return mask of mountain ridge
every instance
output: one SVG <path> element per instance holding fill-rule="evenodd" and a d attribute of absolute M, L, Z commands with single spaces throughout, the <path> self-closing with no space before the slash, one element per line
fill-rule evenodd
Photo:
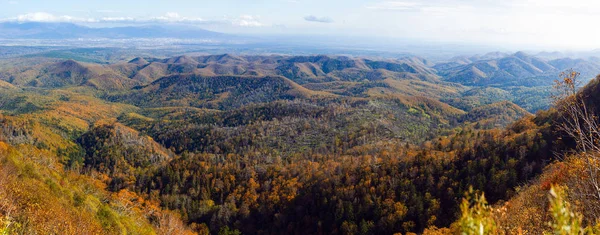
<path fill-rule="evenodd" d="M 590 60 L 565 58 L 549 60 L 544 60 L 520 51 L 514 54 L 498 58 L 469 61 L 467 63 L 451 62 L 438 64 L 434 66 L 438 71 L 439 75 L 445 78 L 446 81 L 457 82 L 466 85 L 482 86 L 497 85 L 518 85 L 534 86 L 542 84 L 550 86 L 560 72 L 569 69 L 573 69 L 580 72 L 582 76 L 588 79 L 595 76 L 596 71 L 600 70 L 600 63 Z"/>
<path fill-rule="evenodd" d="M 52 23 L 30 22 L 0 22 L 0 38 L 7 39 L 70 39 L 89 38 L 129 39 L 136 38 L 171 38 L 194 39 L 221 39 L 234 38 L 234 36 L 202 29 L 200 28 L 195 28 L 175 26 L 160 26 L 156 25 L 138 26 L 130 26 L 110 27 L 94 28 L 71 23 Z"/>

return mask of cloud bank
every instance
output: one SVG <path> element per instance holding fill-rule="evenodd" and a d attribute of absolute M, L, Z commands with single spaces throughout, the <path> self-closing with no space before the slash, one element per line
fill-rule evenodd
<path fill-rule="evenodd" d="M 219 19 L 204 19 L 200 17 L 189 17 L 183 16 L 176 12 L 168 12 L 161 16 L 145 18 L 139 18 L 127 16 L 111 17 L 90 18 L 70 16 L 71 15 L 56 15 L 45 12 L 35 12 L 20 15 L 10 18 L 0 20 L 0 22 L 17 22 L 21 23 L 30 22 L 59 23 L 109 23 L 136 24 L 159 23 L 170 23 L 193 24 L 197 24 L 201 25 L 206 24 L 223 24 L 242 27 L 258 27 L 266 25 L 260 21 L 260 16 L 247 15 L 243 15 L 236 17 L 226 17 Z"/>
<path fill-rule="evenodd" d="M 13 18 L 5 19 L 4 21 L 28 22 L 79 22 L 83 23 L 100 22 L 96 19 L 90 18 L 82 18 L 65 15 L 59 16 L 54 15 L 49 13 L 41 12 L 31 13 L 23 14 Z"/>

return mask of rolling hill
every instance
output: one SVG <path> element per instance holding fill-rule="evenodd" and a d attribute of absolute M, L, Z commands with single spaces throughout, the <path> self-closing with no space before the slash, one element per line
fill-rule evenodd
<path fill-rule="evenodd" d="M 462 89 L 455 84 L 446 84 L 440 81 L 434 70 L 428 67 L 427 62 L 419 58 L 407 58 L 395 60 L 378 61 L 358 58 L 323 56 L 305 56 L 301 57 L 279 56 L 234 56 L 226 54 L 220 55 L 196 56 L 180 56 L 160 59 L 156 58 L 134 58 L 126 62 L 107 64 L 84 63 L 71 60 L 53 60 L 47 63 L 41 62 L 35 66 L 26 67 L 11 65 L 7 65 L 4 69 L 0 69 L 0 79 L 16 85 L 22 85 L 38 87 L 59 87 L 84 85 L 107 91 L 129 89 L 135 86 L 147 85 L 163 77 L 180 74 L 198 74 L 204 76 L 282 76 L 302 85 L 326 92 L 333 91 L 331 87 L 338 83 L 353 83 L 361 87 L 354 90 L 349 88 L 336 92 L 343 95 L 360 95 L 372 87 L 382 85 L 384 81 L 412 81 L 419 82 L 418 86 L 441 87 L 456 89 Z M 412 88 L 412 83 L 403 82 L 404 90 L 415 89 L 411 93 L 415 94 L 420 88 L 416 87 Z M 32 61 L 37 59 L 26 59 Z"/>
<path fill-rule="evenodd" d="M 575 187 L 579 184 L 564 177 L 582 172 L 584 160 L 571 157 L 563 164 L 556 154 L 573 152 L 574 142 L 560 132 L 560 110 L 539 111 L 534 115 L 522 108 L 540 104 L 543 96 L 541 80 L 570 66 L 594 70 L 593 63 L 588 60 L 568 59 L 546 60 L 520 53 L 509 55 L 493 53 L 489 55 L 459 58 L 451 65 L 438 66 L 418 57 L 376 59 L 341 56 L 232 55 L 129 56 L 115 63 L 96 63 L 53 57 L 23 57 L 0 62 L 0 232 L 88 234 L 378 234 L 443 232 L 458 229 L 466 208 L 459 203 L 466 194 L 483 192 L 495 208 L 516 213 L 516 217 L 495 214 L 503 230 L 514 232 L 534 224 L 548 224 L 550 216 L 545 195 L 551 184 L 561 182 Z M 582 89 L 582 95 L 593 110 L 597 110 L 599 83 L 597 78 Z M 589 206 L 581 209 L 588 216 L 594 207 Z"/>
<path fill-rule="evenodd" d="M 133 86 L 142 84 L 135 80 L 129 79 L 116 72 L 111 68 L 107 68 L 106 66 L 97 64 L 83 63 L 72 60 L 67 60 L 63 61 L 46 63 L 22 69 L 16 68 L 9 68 L 0 73 L 0 79 L 7 81 L 14 85 L 21 86 L 25 86 L 49 88 L 56 88 L 74 86 L 89 86 L 104 90 L 115 90 L 133 87 Z"/>
<path fill-rule="evenodd" d="M 470 111 L 463 117 L 465 121 L 476 123 L 477 126 L 489 129 L 507 126 L 512 123 L 525 116 L 532 115 L 522 108 L 515 104 L 509 101 L 503 101 L 475 108 Z"/>
<path fill-rule="evenodd" d="M 447 81 L 456 82 L 466 85 L 479 86 L 487 86 L 491 85 L 502 86 L 532 86 L 551 85 L 553 81 L 557 78 L 557 74 L 567 69 L 573 69 L 580 72 L 587 79 L 591 79 L 600 68 L 600 64 L 594 61 L 590 60 L 563 58 L 547 61 L 527 54 L 523 52 L 517 52 L 517 53 L 498 58 L 478 60 L 473 61 L 469 60 L 463 61 L 465 63 L 452 62 L 444 64 L 439 64 L 434 67 L 438 69 L 439 74 Z"/>
<path fill-rule="evenodd" d="M 223 109 L 240 107 L 252 103 L 263 103 L 283 99 L 305 98 L 335 96 L 324 92 L 318 92 L 312 91 L 300 86 L 286 78 L 278 76 L 266 76 L 262 77 L 246 76 L 215 76 L 187 75 L 171 75 L 157 80 L 146 86 L 136 88 L 128 95 L 109 98 L 114 101 L 123 101 L 135 104 L 144 107 L 177 106 L 187 106 L 218 109 Z"/>

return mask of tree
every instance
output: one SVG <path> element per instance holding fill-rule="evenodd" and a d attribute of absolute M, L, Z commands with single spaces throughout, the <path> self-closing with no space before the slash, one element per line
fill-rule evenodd
<path fill-rule="evenodd" d="M 598 121 L 598 117 L 592 107 L 587 104 L 584 98 L 584 93 L 578 90 L 579 85 L 578 80 L 580 73 L 572 70 L 569 70 L 560 74 L 560 79 L 555 81 L 553 98 L 555 107 L 558 109 L 561 119 L 558 126 L 560 130 L 572 138 L 576 145 L 576 149 L 578 153 L 578 157 L 585 161 L 585 175 L 581 179 L 584 187 L 579 187 L 578 191 L 578 195 L 583 200 L 588 202 L 592 199 L 591 205 L 598 205 L 600 200 L 600 125 Z M 596 218 L 600 217 L 600 213 L 593 213 Z M 596 208 L 596 211 L 600 211 L 600 208 Z"/>

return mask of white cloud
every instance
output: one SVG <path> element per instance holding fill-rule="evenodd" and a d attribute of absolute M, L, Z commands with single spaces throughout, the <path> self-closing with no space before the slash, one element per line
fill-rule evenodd
<path fill-rule="evenodd" d="M 212 20 L 208 20 L 198 17 L 189 17 L 183 16 L 176 12 L 169 12 L 161 16 L 145 18 L 137 18 L 129 16 L 117 16 L 94 18 L 87 18 L 64 15 L 56 15 L 45 12 L 33 12 L 6 19 L 0 19 L 0 21 L 25 22 L 50 22 L 54 23 L 58 22 L 81 23 L 122 23 L 126 24 L 147 23 L 179 23 L 183 24 L 222 25 L 224 24 L 239 27 L 258 27 L 265 26 L 265 24 L 261 22 L 260 16 L 248 15 L 241 15 L 237 17 L 225 17 L 221 19 Z"/>
<path fill-rule="evenodd" d="M 312 15 L 310 15 L 303 18 L 307 21 L 322 23 L 331 23 L 334 21 L 331 18 L 327 17 L 319 17 Z"/>
<path fill-rule="evenodd" d="M 136 21 L 135 18 L 131 17 L 104 17 L 99 19 L 101 20 L 99 21 L 104 22 L 116 22 L 114 23 L 123 22 L 134 22 Z"/>
<path fill-rule="evenodd" d="M 56 15 L 45 12 L 36 12 L 32 13 L 29 13 L 16 16 L 18 17 L 8 18 L 0 21 L 32 22 L 58 22 L 81 23 L 100 23 L 104 22 L 113 23 L 146 23 L 153 22 L 176 23 L 194 23 L 203 22 L 204 20 L 198 17 L 196 18 L 184 17 L 174 12 L 169 12 L 162 16 L 147 18 L 136 18 L 127 16 L 113 17 L 90 18 L 78 17 L 66 15 Z"/>
<path fill-rule="evenodd" d="M 34 13 L 23 14 L 13 18 L 8 19 L 9 21 L 28 22 L 80 22 L 91 23 L 98 22 L 98 19 L 88 18 L 83 18 L 75 17 L 67 15 L 57 16 L 49 13 L 43 12 L 36 12 Z"/>
<path fill-rule="evenodd" d="M 150 20 L 154 21 L 165 22 L 200 22 L 204 21 L 203 19 L 198 17 L 196 18 L 185 17 L 176 12 L 167 12 L 164 16 L 154 17 Z"/>
<path fill-rule="evenodd" d="M 230 20 L 231 22 L 234 26 L 251 27 L 257 27 L 264 26 L 264 24 L 260 22 L 260 16 L 244 15 L 242 15 L 238 17 L 238 18 Z"/>

